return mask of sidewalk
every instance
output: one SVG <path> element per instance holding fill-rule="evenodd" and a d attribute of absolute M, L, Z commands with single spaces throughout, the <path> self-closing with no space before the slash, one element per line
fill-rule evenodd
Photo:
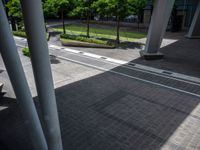
<path fill-rule="evenodd" d="M 155 150 L 168 150 L 183 149 L 187 150 L 196 149 L 200 149 L 199 141 L 200 139 L 200 108 L 199 101 L 200 95 L 194 95 L 164 87 L 157 84 L 150 83 L 154 80 L 159 82 L 163 82 L 163 78 L 159 77 L 149 77 L 147 73 L 142 73 L 141 80 L 136 80 L 136 73 L 131 73 L 132 69 L 127 70 L 126 75 L 121 66 L 117 66 L 109 71 L 106 71 L 78 63 L 57 58 L 53 58 L 51 61 L 58 107 L 64 150 Z M 0 100 L 0 143 L 4 149 L 12 150 L 25 149 L 31 150 L 32 146 L 17 103 L 13 94 L 13 98 L 5 98 Z M 37 108 L 40 113 L 36 94 L 30 61 L 22 55 L 20 55 L 36 104 Z M 191 87 L 192 85 L 187 83 L 183 88 L 190 90 L 197 94 L 199 94 L 200 86 L 198 85 Z M 179 82 L 172 82 L 171 79 L 165 80 L 166 81 L 177 88 L 180 86 Z M 104 68 L 110 66 L 108 63 L 100 64 L 100 61 L 92 60 L 97 63 L 93 65 L 100 65 Z M 9 80 L 6 77 L 6 72 L 4 72 L 4 78 L 8 87 Z M 149 82 L 145 82 L 142 78 L 149 78 Z M 63 53 L 63 56 L 68 55 Z"/>
<path fill-rule="evenodd" d="M 199 51 L 200 44 L 200 40 L 198 39 L 187 39 L 184 37 L 185 33 L 186 32 L 176 33 L 167 32 L 167 33 L 164 40 L 163 39 L 162 45 L 160 50 L 164 55 L 164 59 L 159 60 L 147 61 L 141 58 L 139 52 L 140 50 L 144 48 L 141 44 L 132 44 L 130 48 L 103 49 L 91 48 L 73 48 L 84 52 L 88 52 L 104 56 L 122 60 L 127 61 L 138 64 L 141 64 L 147 66 L 170 71 L 200 78 L 200 66 L 199 68 L 200 60 L 199 58 L 200 54 L 200 49 Z M 140 39 L 135 42 L 145 44 L 146 40 L 146 38 L 142 39 Z"/>

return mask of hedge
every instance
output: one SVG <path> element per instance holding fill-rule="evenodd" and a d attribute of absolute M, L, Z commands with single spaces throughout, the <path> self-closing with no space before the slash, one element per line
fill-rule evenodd
<path fill-rule="evenodd" d="M 81 35 L 74 35 L 66 34 L 62 34 L 60 35 L 61 39 L 66 39 L 78 41 L 83 42 L 92 43 L 102 45 L 114 46 L 114 44 L 110 42 L 103 40 L 90 37 L 89 39 L 88 37 Z"/>
<path fill-rule="evenodd" d="M 23 31 L 13 31 L 13 35 L 21 37 L 25 37 L 26 39 L 26 33 Z"/>

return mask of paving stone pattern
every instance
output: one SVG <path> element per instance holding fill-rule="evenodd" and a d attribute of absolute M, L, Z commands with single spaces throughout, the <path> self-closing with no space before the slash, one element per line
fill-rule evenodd
<path fill-rule="evenodd" d="M 183 93 L 167 89 L 166 88 L 146 83 L 108 72 L 101 72 L 94 69 L 68 62 L 61 61 L 52 65 L 53 69 L 54 78 L 59 85 L 56 89 L 56 94 L 61 128 L 64 150 L 161 150 L 200 150 L 200 111 L 199 98 Z M 32 150 L 32 145 L 21 114 L 18 104 L 14 98 L 5 98 L 0 100 L 0 149 L 5 150 Z M 30 75 L 28 78 L 29 83 L 33 83 L 33 79 L 30 74 L 31 70 L 30 63 L 24 66 L 26 74 Z M 37 98 L 35 98 L 38 112 L 40 112 Z"/>
<path fill-rule="evenodd" d="M 60 116 L 64 147 L 67 149 L 78 150 L 99 150 L 115 150 L 119 149 L 124 150 L 165 149 L 200 149 L 199 144 L 200 137 L 199 136 L 200 115 L 199 98 L 194 97 L 155 86 L 150 85 L 139 82 L 108 73 L 105 73 L 100 75 L 62 87 L 56 90 L 57 95 L 59 112 Z M 66 95 L 61 95 L 66 91 L 68 91 Z"/>

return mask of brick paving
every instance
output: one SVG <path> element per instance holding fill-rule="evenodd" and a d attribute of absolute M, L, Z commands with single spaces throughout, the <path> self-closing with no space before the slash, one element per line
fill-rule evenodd
<path fill-rule="evenodd" d="M 59 109 L 61 119 L 61 125 L 64 139 L 64 147 L 67 149 L 98 149 L 102 150 L 107 149 L 112 150 L 119 149 L 130 150 L 134 149 L 138 150 L 149 149 L 192 149 L 190 148 L 198 149 L 200 148 L 198 144 L 199 138 L 200 113 L 199 100 L 198 98 L 179 93 L 162 88 L 146 84 L 106 73 L 60 88 L 56 90 L 58 97 L 58 102 L 61 103 Z M 58 96 L 65 91 L 69 91 L 67 96 Z M 65 125 L 62 120 L 69 120 Z M 79 89 L 79 94 L 75 94 L 77 90 L 73 89 Z M 61 114 L 65 110 L 65 114 Z M 66 125 L 68 126 L 66 132 Z"/>
<path fill-rule="evenodd" d="M 140 58 L 140 56 L 139 52 L 142 48 L 141 44 L 136 43 L 127 48 L 106 49 L 90 48 L 74 48 L 82 51 L 89 52 L 109 57 L 122 60 L 129 61 L 140 64 L 156 68 L 173 71 L 174 72 L 180 73 L 197 77 L 200 77 L 200 66 L 199 68 L 200 61 L 199 57 L 200 53 L 200 40 L 198 39 L 188 39 L 183 37 L 188 33 L 184 32 L 180 32 L 176 33 L 167 32 L 165 36 L 165 38 L 162 43 L 162 48 L 159 50 L 165 55 L 164 59 L 151 61 L 147 61 L 143 59 Z M 146 38 L 142 39 L 139 39 L 135 41 L 139 43 L 145 44 L 146 40 Z"/>
<path fill-rule="evenodd" d="M 132 61 L 132 62 L 137 63 L 156 68 L 168 70 L 175 72 L 193 76 L 198 77 L 200 77 L 200 69 L 199 67 L 200 61 L 199 57 L 200 53 L 200 39 L 189 39 L 182 37 L 177 37 L 177 41 L 173 43 L 163 47 L 159 50 L 164 54 L 164 58 L 160 60 L 148 61 L 145 60 L 140 58 L 133 60 Z M 174 38 L 172 37 L 168 37 L 172 39 Z M 164 45 L 165 43 L 165 39 L 163 43 Z"/>
<path fill-rule="evenodd" d="M 63 60 L 54 60 L 52 62 L 52 67 L 60 121 L 64 150 L 161 150 L 200 150 L 200 112 L 199 97 L 194 96 L 172 90 L 159 86 L 143 82 L 109 72 L 105 72 Z M 32 145 L 21 114 L 20 109 L 14 95 L 9 81 L 1 59 L 0 57 L 0 69 L 5 71 L 0 72 L 0 81 L 5 82 L 5 88 L 8 92 L 6 98 L 0 99 L 0 150 L 32 150 Z M 195 53 L 191 53 L 188 58 L 183 57 L 189 53 L 182 53 L 181 41 L 175 44 L 179 47 L 176 54 L 181 56 L 174 62 L 169 63 L 168 60 L 174 60 L 167 58 L 172 58 L 171 51 L 167 51 L 166 59 L 148 63 L 151 66 L 160 67 L 165 69 L 169 66 L 171 70 L 175 69 L 182 73 L 186 73 L 198 76 L 200 71 L 197 69 L 198 59 Z M 199 93 L 199 86 L 189 86 L 179 82 L 165 81 L 158 77 L 128 71 L 125 71 L 120 67 L 114 69 L 114 71 L 122 71 L 129 75 L 143 78 L 164 84 L 170 83 L 170 86 L 181 88 L 189 92 Z M 38 112 L 40 111 L 33 78 L 32 71 L 30 64 L 30 60 L 20 54 L 20 55 L 31 90 L 34 97 Z M 198 47 L 190 45 L 186 49 L 193 47 L 196 52 Z M 136 61 L 146 64 L 146 62 L 139 59 Z M 198 45 L 198 41 L 194 40 L 194 44 Z M 163 48 L 168 50 L 171 46 Z M 190 62 L 191 67 L 185 63 Z"/>
<path fill-rule="evenodd" d="M 199 98 L 194 96 L 178 92 L 154 85 L 137 81 L 133 79 L 108 72 L 104 72 L 68 62 L 60 61 L 60 63 L 52 65 L 54 76 L 61 75 L 53 78 L 58 81 L 58 79 L 65 77 L 66 81 L 62 85 L 58 82 L 59 85 L 56 89 L 56 94 L 64 148 L 66 150 L 157 150 L 161 149 L 166 150 L 172 150 L 177 149 L 183 150 L 200 149 L 200 111 Z M 0 142 L 1 148 L 6 150 L 33 149 L 25 127 L 21 115 L 19 107 L 15 99 L 10 98 L 6 98 L 0 101 Z M 30 65 L 25 67 L 30 72 Z M 36 104 L 39 111 L 38 102 L 36 97 Z M 69 72 L 66 72 L 69 66 L 70 70 Z M 33 80 L 29 78 L 29 83 Z M 68 66 L 67 69 L 63 66 Z"/>

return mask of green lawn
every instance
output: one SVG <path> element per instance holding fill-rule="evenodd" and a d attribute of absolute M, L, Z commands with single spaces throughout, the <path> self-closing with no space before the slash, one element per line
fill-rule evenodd
<path fill-rule="evenodd" d="M 113 39 L 113 40 L 116 39 L 116 30 L 115 28 L 111 29 L 104 29 L 91 27 L 90 30 L 90 36 L 92 36 L 100 38 Z M 143 33 L 134 32 L 122 31 L 120 31 L 120 40 L 123 41 L 131 41 L 131 42 L 135 40 L 136 39 L 140 39 L 145 37 L 147 35 Z M 66 30 L 67 34 L 73 34 L 86 35 L 86 27 L 84 26 L 72 25 L 68 25 L 67 27 L 66 25 Z M 54 28 L 54 32 L 55 31 L 63 32 L 63 31 L 62 27 L 57 27 L 59 28 Z"/>

